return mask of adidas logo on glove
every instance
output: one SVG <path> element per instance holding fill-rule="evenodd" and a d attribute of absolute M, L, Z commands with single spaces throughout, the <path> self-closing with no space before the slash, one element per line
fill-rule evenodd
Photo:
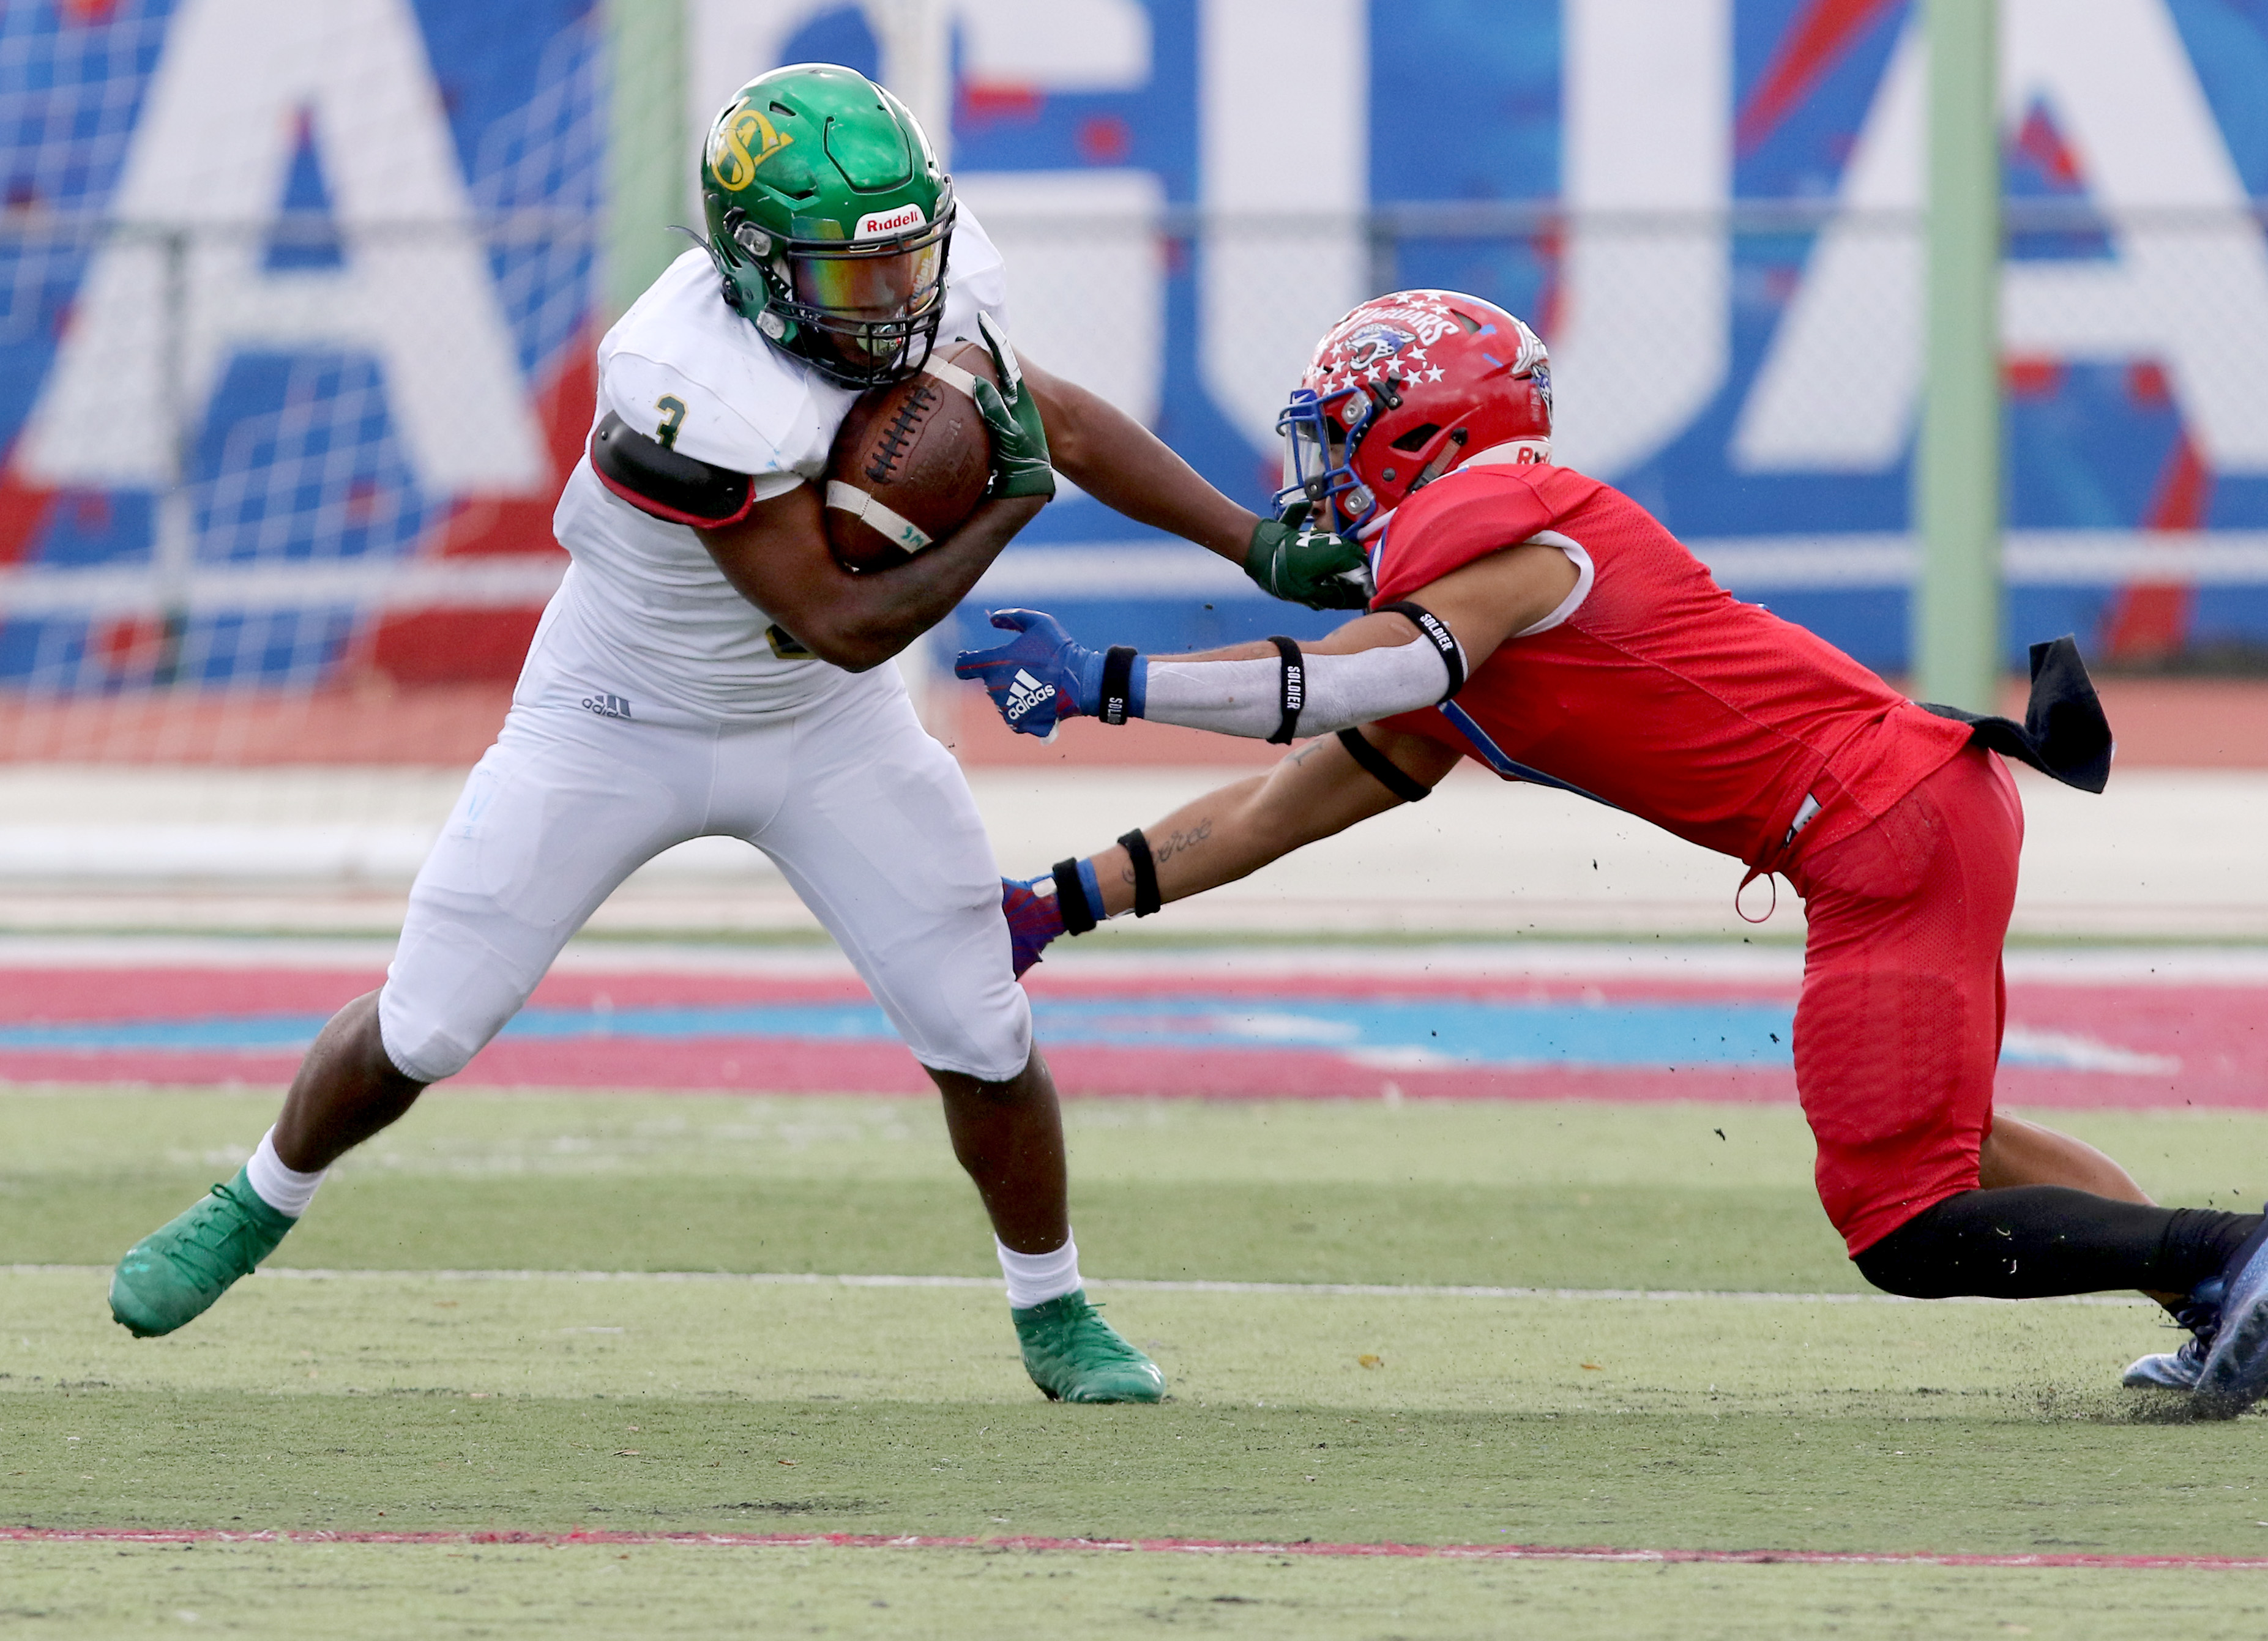
<path fill-rule="evenodd" d="M 1054 686 L 1044 683 L 1025 669 L 1020 668 L 1010 683 L 1003 714 L 1011 724 L 1018 721 L 1030 710 L 1053 698 L 1058 693 Z"/>

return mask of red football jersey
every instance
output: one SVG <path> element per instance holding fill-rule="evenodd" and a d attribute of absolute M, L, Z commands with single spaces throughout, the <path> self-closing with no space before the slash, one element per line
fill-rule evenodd
<path fill-rule="evenodd" d="M 1380 604 L 1411 597 L 1445 574 L 1508 546 L 1543 539 L 1589 565 L 1579 605 L 1555 623 L 1507 641 L 1475 670 L 1452 703 L 1390 719 L 1391 726 L 1437 739 L 1517 779 L 1513 762 L 1594 795 L 1691 841 L 1757 865 L 1773 865 L 1800 815 L 1805 849 L 1819 847 L 1877 817 L 1967 745 L 1969 728 L 1908 703 L 1872 672 L 1806 629 L 1730 596 L 1665 527 L 1627 496 L 1572 470 L 1549 466 L 1493 465 L 1455 472 L 1413 496 L 1394 512 L 1373 554 Z"/>

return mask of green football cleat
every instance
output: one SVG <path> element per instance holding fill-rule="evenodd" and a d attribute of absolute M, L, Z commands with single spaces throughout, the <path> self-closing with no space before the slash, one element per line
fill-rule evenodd
<path fill-rule="evenodd" d="M 1082 1289 L 1031 1308 L 1011 1310 L 1027 1370 L 1035 1385 L 1050 1399 L 1085 1403 L 1156 1402 L 1162 1398 L 1166 1383 L 1159 1366 L 1120 1336 L 1088 1301 Z"/>
<path fill-rule="evenodd" d="M 242 1170 L 228 1185 L 215 1184 L 207 1197 L 134 1246 L 117 1265 L 109 1292 L 114 1318 L 139 1338 L 167 1335 L 202 1314 L 231 1286 L 271 1253 L 297 1220 L 276 1211 L 257 1196 Z"/>

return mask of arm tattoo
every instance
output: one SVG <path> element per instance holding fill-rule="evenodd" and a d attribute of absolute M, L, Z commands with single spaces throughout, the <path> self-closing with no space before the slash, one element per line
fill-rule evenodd
<path fill-rule="evenodd" d="M 1213 828 L 1213 819 L 1208 816 L 1186 830 L 1174 830 L 1163 839 L 1152 842 L 1151 847 L 1154 865 L 1160 865 L 1176 854 L 1183 852 L 1209 838 Z M 1130 884 L 1135 880 L 1130 863 L 1120 872 L 1122 881 Z"/>

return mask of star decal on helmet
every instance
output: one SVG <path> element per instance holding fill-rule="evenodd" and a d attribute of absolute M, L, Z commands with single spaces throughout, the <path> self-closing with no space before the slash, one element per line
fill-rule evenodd
<path fill-rule="evenodd" d="M 1285 482 L 1278 504 L 1303 501 L 1344 532 L 1371 527 L 1410 494 L 1480 457 L 1487 463 L 1549 463 L 1552 407 L 1548 355 L 1540 338 L 1519 317 L 1486 300 L 1454 292 L 1411 290 L 1366 301 L 1347 313 L 1322 336 L 1277 423 L 1285 439 Z"/>

